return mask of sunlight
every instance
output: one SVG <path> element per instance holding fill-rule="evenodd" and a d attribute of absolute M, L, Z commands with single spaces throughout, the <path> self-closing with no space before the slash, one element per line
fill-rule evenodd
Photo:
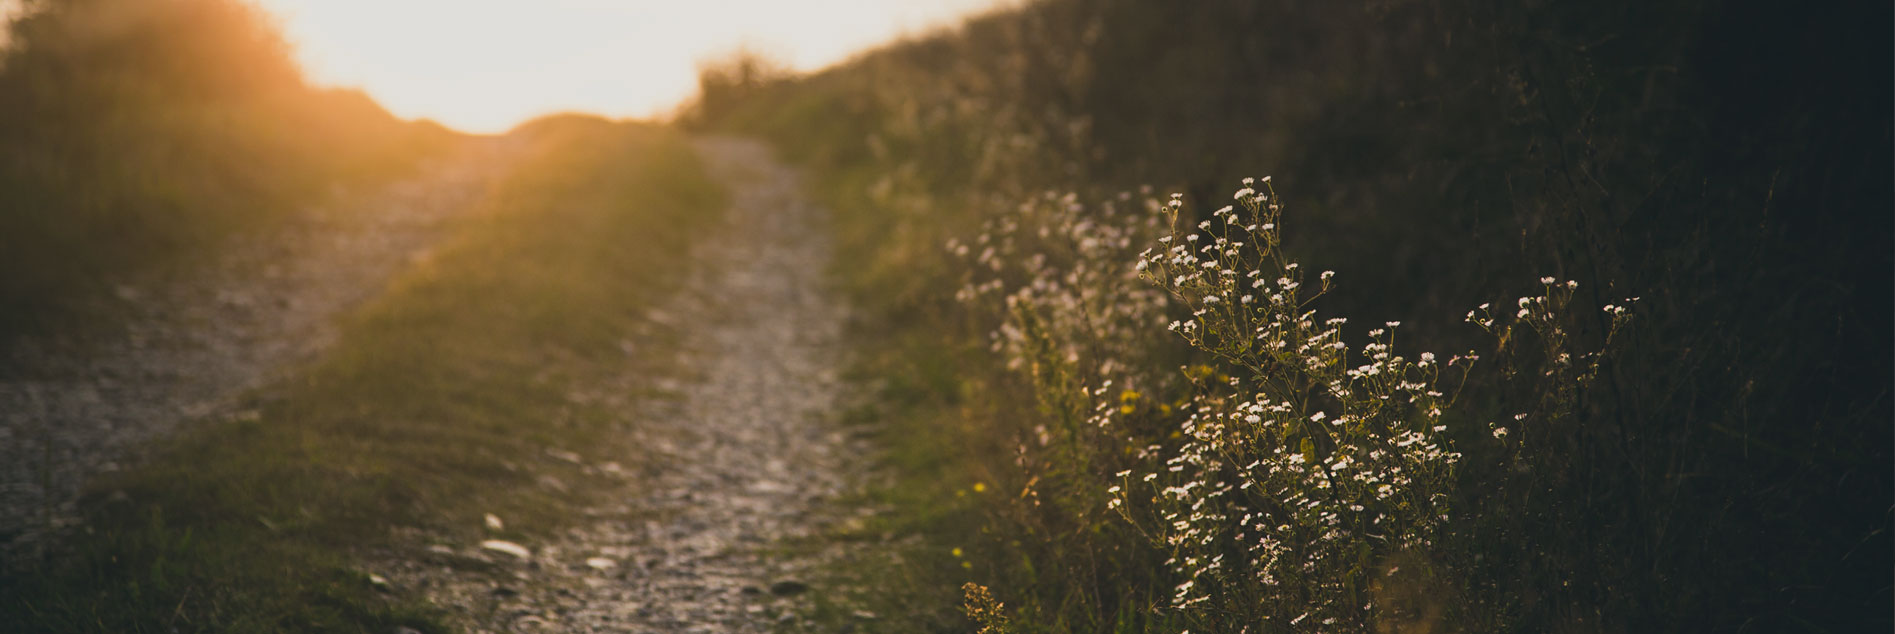
<path fill-rule="evenodd" d="M 469 132 L 499 132 L 536 115 L 559 111 L 586 111 L 612 116 L 640 117 L 665 114 L 694 91 L 696 61 L 745 45 L 766 52 L 799 69 L 815 69 L 842 60 L 850 54 L 906 33 L 923 30 L 1002 3 L 998 0 L 817 0 L 782 2 L 768 0 L 668 1 L 549 0 L 532 3 L 490 0 L 256 0 L 278 18 L 312 80 L 328 85 L 361 87 L 399 116 L 430 118 Z"/>

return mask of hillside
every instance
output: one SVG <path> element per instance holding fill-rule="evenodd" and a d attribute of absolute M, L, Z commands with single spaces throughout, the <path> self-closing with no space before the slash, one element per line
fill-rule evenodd
<path fill-rule="evenodd" d="M 0 52 L 0 536 L 0 630 L 71 632 L 731 631 L 736 632 L 1855 632 L 1895 628 L 1895 409 L 1895 116 L 1890 5 L 1729 0 L 1313 3 L 1284 0 L 1027 0 L 806 73 L 741 51 L 704 66 L 696 99 L 671 123 L 550 114 L 488 138 L 394 117 L 365 94 L 311 86 L 270 18 L 244 0 L 29 0 Z"/>
<path fill-rule="evenodd" d="M 694 125 L 762 134 L 814 172 L 839 216 L 844 278 L 880 319 L 866 361 L 914 475 L 886 494 L 909 505 L 912 529 L 956 549 L 877 582 L 946 607 L 966 581 L 968 608 L 996 631 L 1236 631 L 1260 621 L 1287 628 L 1513 631 L 1854 630 L 1889 626 L 1891 94 L 1887 5 L 1745 2 L 1496 3 L 1471 1 L 1347 4 L 1046 0 L 976 18 L 957 29 L 892 45 L 812 76 L 756 80 L 734 68 L 709 70 Z M 1399 440 L 1410 425 L 1443 451 L 1438 480 L 1409 482 L 1409 503 L 1365 489 L 1298 511 L 1284 504 L 1335 494 L 1284 462 L 1284 452 L 1346 470 L 1352 453 Z M 1295 310 L 1223 308 L 1244 294 L 1172 267 L 1186 263 L 1306 289 Z M 1434 412 L 1369 378 L 1393 352 L 1396 365 L 1445 395 Z M 1338 344 L 1363 355 L 1291 367 L 1233 334 L 1278 346 Z M 1351 422 L 1339 436 L 1271 418 L 1245 429 L 1243 408 Z M 1415 366 L 1422 352 L 1481 356 L 1467 371 Z M 1350 319 L 1341 331 L 1303 330 L 1333 316 Z M 1393 396 L 1421 414 L 1368 406 Z M 1173 488 L 1125 479 L 1151 469 Z M 967 501 L 975 481 L 1001 492 Z"/>
<path fill-rule="evenodd" d="M 413 172 L 425 158 L 441 156 L 460 140 L 459 135 L 432 123 L 399 121 L 361 93 L 310 87 L 272 25 L 250 5 L 234 0 L 51 0 L 32 3 L 12 24 L 0 59 L 0 259 L 0 337 L 57 326 L 115 309 L 105 291 L 126 273 L 177 264 L 235 232 L 266 226 L 341 189 L 369 187 Z"/>

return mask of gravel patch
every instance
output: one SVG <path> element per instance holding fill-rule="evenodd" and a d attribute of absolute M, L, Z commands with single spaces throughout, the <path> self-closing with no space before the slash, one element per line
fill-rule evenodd
<path fill-rule="evenodd" d="M 825 592 L 806 575 L 817 555 L 791 556 L 780 546 L 853 520 L 856 512 L 835 500 L 858 487 L 866 446 L 838 428 L 832 417 L 845 393 L 839 370 L 847 311 L 822 285 L 830 254 L 819 210 L 803 198 L 795 174 L 772 160 L 763 145 L 715 138 L 699 142 L 700 154 L 734 196 L 727 227 L 702 240 L 691 252 L 693 272 L 686 289 L 648 316 L 682 334 L 692 378 L 619 377 L 600 386 L 633 382 L 657 384 L 677 397 L 636 403 L 626 415 L 647 455 L 625 457 L 628 463 L 647 463 L 638 475 L 625 474 L 606 504 L 584 510 L 572 529 L 542 543 L 486 542 L 428 546 L 375 566 L 393 587 L 417 591 L 452 613 L 464 628 L 486 632 L 765 632 L 798 618 L 799 603 Z M 615 463 L 587 466 L 587 472 L 626 473 Z M 504 524 L 504 518 L 489 518 L 488 529 Z"/>
<path fill-rule="evenodd" d="M 127 316 L 122 327 L 82 337 L 49 336 L 13 341 L 0 354 L 0 564 L 12 568 L 40 555 L 49 536 L 77 521 L 76 502 L 84 482 L 134 459 L 136 449 L 195 420 L 254 417 L 237 399 L 314 356 L 336 339 L 333 318 L 378 293 L 396 272 L 421 260 L 455 217 L 474 207 L 517 152 L 514 140 L 486 140 L 465 154 L 424 169 L 418 177 L 363 195 L 306 210 L 281 226 L 229 241 L 229 247 L 200 263 L 124 281 L 98 310 Z"/>

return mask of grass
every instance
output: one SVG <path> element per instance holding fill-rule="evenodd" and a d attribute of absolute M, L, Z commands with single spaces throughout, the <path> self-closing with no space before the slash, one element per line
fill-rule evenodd
<path fill-rule="evenodd" d="M 1695 1 L 1515 6 L 1471 0 L 1369 7 L 1233 0 L 1185 5 L 1134 0 L 1039 0 L 876 51 L 811 76 L 753 83 L 724 81 L 696 123 L 765 135 L 812 172 L 837 216 L 842 278 L 871 317 L 863 375 L 884 388 L 874 410 L 899 476 L 879 498 L 897 509 L 881 525 L 914 551 L 903 573 L 871 580 L 895 605 L 912 599 L 951 616 L 961 582 L 988 584 L 1018 631 L 1177 631 L 1160 611 L 1177 581 L 1137 538 L 1081 505 L 1056 513 L 1021 495 L 957 497 L 971 481 L 1016 493 L 1037 476 L 1088 471 L 1035 445 L 1062 418 L 1033 372 L 1012 372 L 986 347 L 1011 314 L 955 301 L 954 289 L 992 274 L 946 255 L 1048 190 L 1096 202 L 1149 183 L 1205 213 L 1228 202 L 1228 185 L 1245 176 L 1275 175 L 1297 220 L 1284 240 L 1288 255 L 1345 281 L 1316 308 L 1362 325 L 1404 320 L 1400 352 L 1494 350 L 1468 382 L 1466 408 L 1443 422 L 1467 460 L 1453 482 L 1452 571 L 1417 584 L 1418 615 L 1469 631 L 1887 629 L 1889 610 L 1889 242 L 1889 91 L 1851 79 L 1887 73 L 1886 8 Z M 1590 388 L 1560 377 L 1532 380 L 1546 359 L 1523 328 L 1501 344 L 1459 319 L 1470 307 L 1535 294 L 1539 276 L 1578 281 L 1575 316 L 1559 330 L 1577 354 L 1598 348 L 1611 326 L 1602 306 L 1642 296 Z M 1486 426 L 1521 412 L 1560 422 L 1513 428 L 1532 435 L 1515 456 Z M 1014 267 L 1062 252 L 1029 243 L 1001 262 Z M 1140 371 L 1160 374 L 1191 360 L 1160 354 Z M 1148 345 L 1178 345 L 1160 330 Z"/>
<path fill-rule="evenodd" d="M 573 393 L 624 371 L 657 372 L 669 357 L 663 337 L 641 342 L 633 358 L 617 342 L 641 327 L 643 310 L 676 288 L 683 261 L 679 250 L 711 222 L 723 199 L 678 134 L 657 127 L 562 117 L 525 126 L 536 148 L 436 255 L 395 280 L 385 294 L 347 319 L 339 346 L 297 377 L 256 395 L 257 416 L 202 424 L 154 451 L 145 464 L 99 484 L 87 502 L 88 520 L 55 565 L 0 582 L 0 620 L 26 631 L 166 632 L 387 631 L 398 625 L 445 632 L 443 618 L 413 596 L 384 594 L 371 586 L 356 562 L 364 555 L 400 546 L 402 528 L 475 538 L 488 511 L 507 518 L 514 535 L 544 535 L 556 528 L 570 505 L 586 499 L 588 477 L 570 464 L 543 457 L 548 448 L 575 452 L 590 460 L 623 460 L 637 452 L 620 441 L 624 412 L 573 399 Z M 535 484 L 549 474 L 572 485 L 565 495 Z"/>
<path fill-rule="evenodd" d="M 413 173 L 424 160 L 453 152 L 464 137 L 432 123 L 400 121 L 359 91 L 320 89 L 306 84 L 274 26 L 251 5 L 237 0 L 186 0 L 154 3 L 135 0 L 90 0 L 83 2 L 36 2 L 8 27 L 12 34 L 0 51 L 0 234 L 0 337 L 44 331 L 70 332 L 75 318 L 110 326 L 108 288 L 136 271 L 178 265 L 234 234 L 261 228 L 340 190 L 369 187 Z"/>

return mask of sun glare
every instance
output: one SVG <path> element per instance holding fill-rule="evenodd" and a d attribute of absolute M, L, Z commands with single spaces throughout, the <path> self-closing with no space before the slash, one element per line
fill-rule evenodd
<path fill-rule="evenodd" d="M 323 85 L 361 87 L 399 116 L 428 118 L 470 132 L 499 132 L 533 116 L 562 110 L 632 117 L 661 115 L 694 92 L 697 61 L 745 46 L 768 53 L 798 69 L 817 69 L 865 48 L 999 4 L 1000 0 L 819 0 L 796 2 L 761 0 L 691 1 L 544 0 L 528 3 L 509 0 L 257 0 L 262 7 L 277 16 L 309 75 Z"/>

